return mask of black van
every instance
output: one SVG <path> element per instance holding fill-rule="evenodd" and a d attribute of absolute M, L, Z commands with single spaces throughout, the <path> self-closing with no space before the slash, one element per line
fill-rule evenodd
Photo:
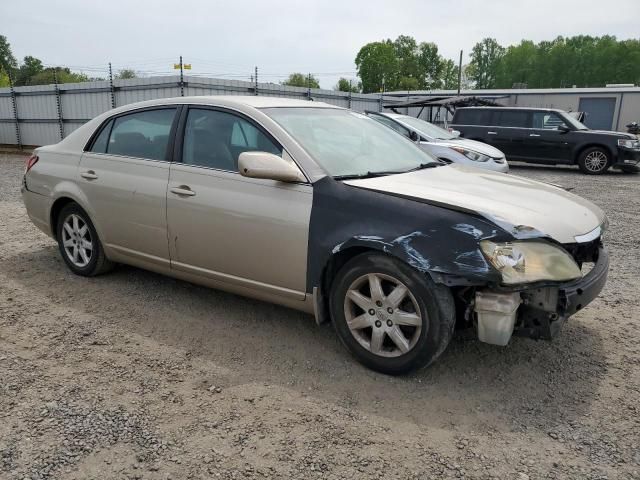
<path fill-rule="evenodd" d="M 461 132 L 462 137 L 488 143 L 503 151 L 509 161 L 516 160 L 535 163 L 554 164 L 577 164 L 585 174 L 601 174 L 611 167 L 627 172 L 640 172 L 640 140 L 632 134 L 618 132 L 591 130 L 565 111 L 554 109 L 511 107 L 464 107 L 456 110 L 450 127 Z"/>

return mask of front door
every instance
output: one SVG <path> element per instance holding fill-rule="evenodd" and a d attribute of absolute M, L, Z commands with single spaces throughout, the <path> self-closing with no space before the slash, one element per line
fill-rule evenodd
<path fill-rule="evenodd" d="M 552 163 L 572 163 L 572 158 L 571 154 L 572 150 L 571 140 L 574 132 L 560 129 L 562 127 L 569 128 L 562 118 L 554 112 L 540 111 L 536 111 L 532 113 L 532 128 L 525 139 L 525 147 L 530 156 L 538 161 Z"/>
<path fill-rule="evenodd" d="M 91 216 L 100 232 L 102 241 L 106 247 L 129 258 L 169 266 L 169 256 L 167 240 L 166 205 L 166 192 L 169 175 L 170 140 L 177 107 L 149 109 L 117 116 L 104 125 L 89 150 L 83 154 L 78 171 L 78 185 L 87 198 Z"/>
<path fill-rule="evenodd" d="M 238 171 L 238 156 L 245 151 L 264 151 L 287 156 L 280 145 L 258 126 L 244 116 L 226 110 L 190 107 L 186 116 L 182 144 L 178 149 L 181 162 L 171 165 L 167 203 L 167 214 L 172 268 L 227 283 L 302 300 L 306 289 L 308 233 L 312 199 L 312 186 L 307 184 L 297 184 L 243 177 Z"/>

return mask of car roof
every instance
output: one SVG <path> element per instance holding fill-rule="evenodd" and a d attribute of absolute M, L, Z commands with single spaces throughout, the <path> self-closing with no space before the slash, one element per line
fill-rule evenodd
<path fill-rule="evenodd" d="M 191 96 L 163 98 L 128 104 L 117 109 L 123 111 L 145 107 L 179 104 L 220 105 L 227 106 L 247 106 L 255 108 L 299 107 L 314 108 L 331 108 L 342 109 L 340 107 L 322 102 L 277 97 L 257 96 L 223 95 L 214 95 L 210 96 Z"/>
<path fill-rule="evenodd" d="M 530 111 L 534 111 L 557 112 L 566 113 L 566 111 L 561 109 L 548 108 L 536 107 L 526 107 L 504 106 L 472 106 L 468 107 L 459 107 L 455 110 L 513 110 Z"/>

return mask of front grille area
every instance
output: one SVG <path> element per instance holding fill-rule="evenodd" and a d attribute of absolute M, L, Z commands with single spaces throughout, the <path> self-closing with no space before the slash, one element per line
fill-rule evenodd
<path fill-rule="evenodd" d="M 582 243 L 564 244 L 563 246 L 572 256 L 580 268 L 582 268 L 583 263 L 593 263 L 597 262 L 599 249 L 601 242 L 601 238 L 599 237 L 589 242 Z"/>

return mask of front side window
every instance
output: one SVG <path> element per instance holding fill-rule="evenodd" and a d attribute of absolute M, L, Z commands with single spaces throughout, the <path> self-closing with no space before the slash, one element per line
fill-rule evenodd
<path fill-rule="evenodd" d="M 533 112 L 533 128 L 538 129 L 552 130 L 556 130 L 560 127 L 566 127 L 567 125 L 561 117 L 555 113 L 551 112 Z"/>
<path fill-rule="evenodd" d="M 208 109 L 189 108 L 184 135 L 182 159 L 183 164 L 236 172 L 238 171 L 238 159 L 240 154 L 247 151 L 263 151 L 282 156 L 282 148 L 277 145 L 264 133 L 248 121 L 241 117 L 227 112 Z"/>
<path fill-rule="evenodd" d="M 118 155 L 155 160 L 165 160 L 166 152 L 172 125 L 177 108 L 149 110 L 120 116 L 114 119 L 106 150 L 106 154 Z M 96 141 L 95 147 L 101 140 L 102 132 Z"/>
<path fill-rule="evenodd" d="M 387 127 L 365 115 L 342 109 L 311 107 L 264 108 L 263 111 L 289 133 L 329 175 L 336 176 L 364 175 L 372 173 L 392 172 L 397 173 L 418 168 L 426 164 L 440 164 L 437 160 L 425 152 L 414 143 L 392 131 Z"/>

